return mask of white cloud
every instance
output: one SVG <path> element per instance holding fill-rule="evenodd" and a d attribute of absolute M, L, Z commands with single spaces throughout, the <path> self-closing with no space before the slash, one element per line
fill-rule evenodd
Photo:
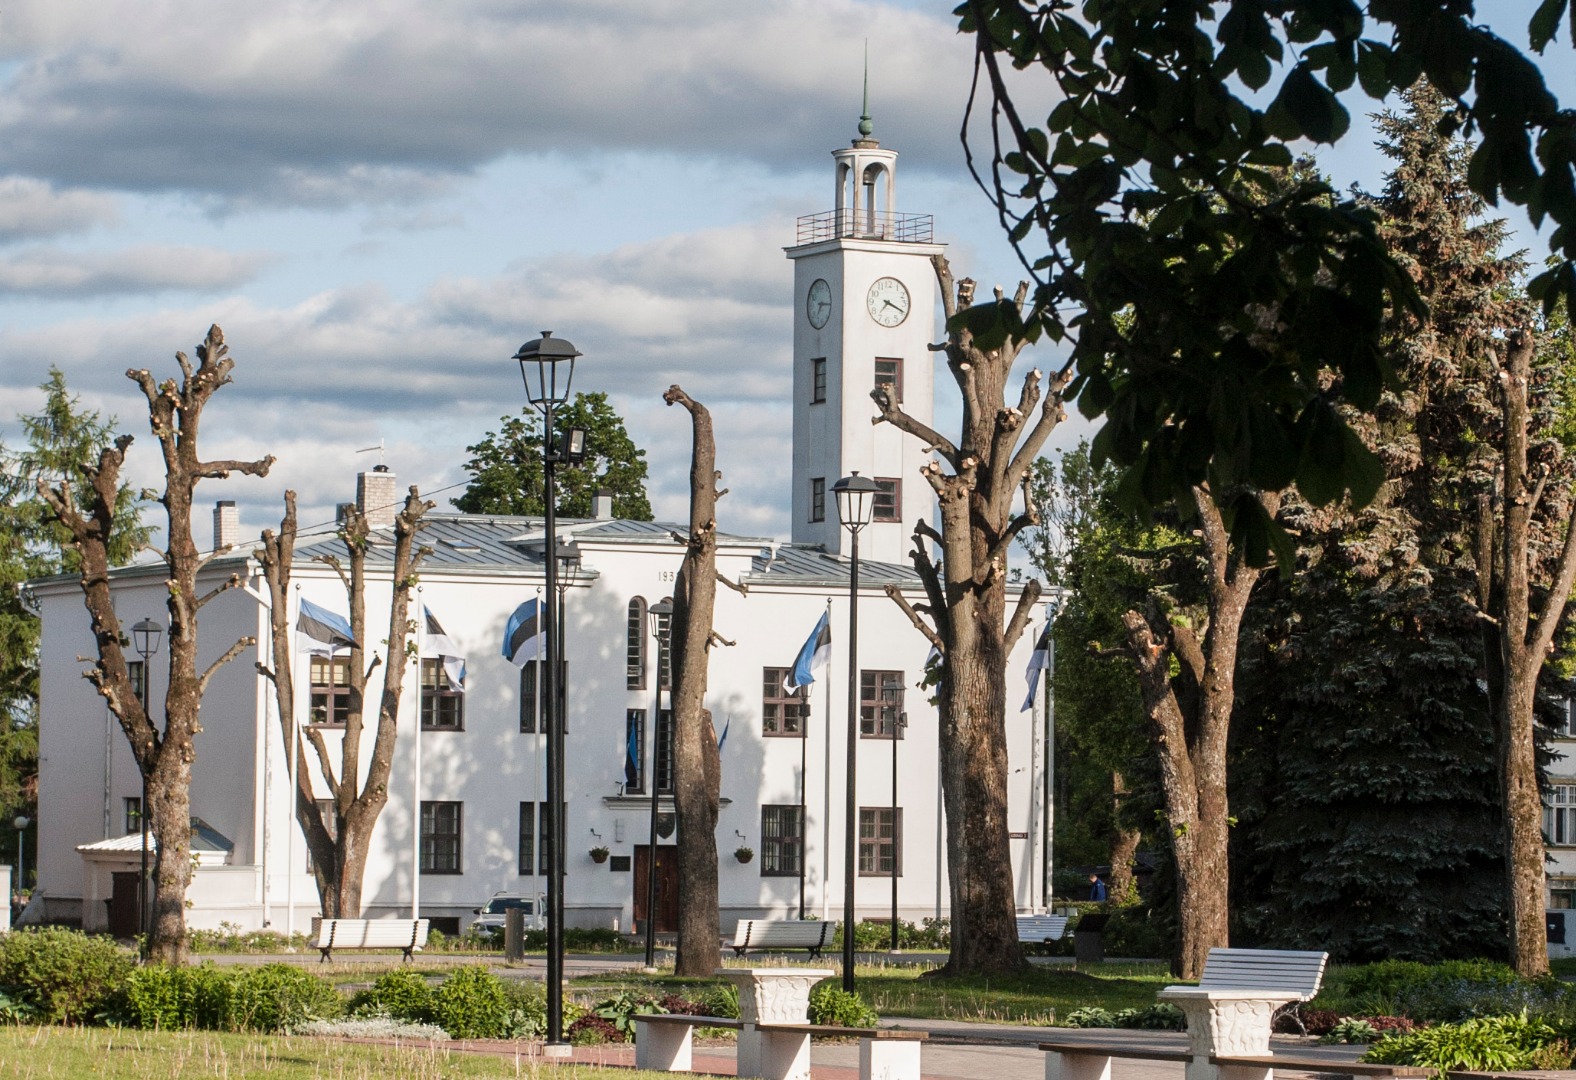
<path fill-rule="evenodd" d="M 113 223 L 118 217 L 115 199 L 110 195 L 78 189 L 60 190 L 48 182 L 30 177 L 11 175 L 0 177 L 0 243 L 51 236 L 82 231 L 98 225 Z"/>
<path fill-rule="evenodd" d="M 273 256 L 257 253 L 235 254 L 211 248 L 155 245 L 105 252 L 82 253 L 34 247 L 0 258 L 0 294 L 44 294 L 53 298 L 152 293 L 170 290 L 224 291 L 250 281 Z"/>

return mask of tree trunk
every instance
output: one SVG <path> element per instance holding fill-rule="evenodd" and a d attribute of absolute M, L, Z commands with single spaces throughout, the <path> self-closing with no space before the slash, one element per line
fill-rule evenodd
<path fill-rule="evenodd" d="M 1504 802 L 1506 854 L 1509 899 L 1511 963 L 1520 975 L 1530 978 L 1548 974 L 1547 938 L 1544 897 L 1545 881 L 1545 848 L 1542 830 L 1543 804 L 1537 783 L 1536 756 L 1532 722 L 1537 674 L 1535 666 L 1528 677 L 1512 669 L 1500 701 L 1502 740 L 1501 761 Z"/>
<path fill-rule="evenodd" d="M 1141 831 L 1123 828 L 1120 823 L 1122 801 L 1128 793 L 1123 775 L 1119 772 L 1112 772 L 1112 808 L 1113 834 L 1109 859 L 1111 868 L 1108 895 L 1114 903 L 1129 903 L 1137 898 L 1134 875 L 1134 861 L 1141 838 Z"/>
<path fill-rule="evenodd" d="M 716 582 L 716 504 L 721 494 L 716 488 L 715 446 L 710 412 L 674 384 L 663 396 L 667 405 L 680 404 L 691 414 L 693 432 L 690 518 L 684 558 L 675 584 L 671 628 L 674 789 L 678 837 L 677 849 L 680 905 L 676 975 L 709 977 L 717 967 L 720 927 L 716 830 L 720 799 L 720 757 L 710 711 L 704 707 L 713 625 Z"/>

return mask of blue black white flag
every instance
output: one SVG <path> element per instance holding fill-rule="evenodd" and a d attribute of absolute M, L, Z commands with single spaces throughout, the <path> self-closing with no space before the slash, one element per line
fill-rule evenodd
<path fill-rule="evenodd" d="M 1052 642 L 1051 637 L 1052 623 L 1047 621 L 1030 657 L 1025 676 L 1028 684 L 1028 692 L 1020 712 L 1030 710 L 1034 704 L 1041 672 L 1051 668 L 1051 658 Z"/>
<path fill-rule="evenodd" d="M 452 689 L 463 692 L 466 673 L 465 655 L 456 642 L 448 636 L 439 622 L 428 608 L 422 605 L 425 623 L 421 649 L 422 658 L 441 658 L 446 679 Z"/>
<path fill-rule="evenodd" d="M 640 726 L 632 721 L 627 726 L 626 757 L 624 775 L 625 791 L 636 790 L 640 784 L 641 770 Z"/>
<path fill-rule="evenodd" d="M 815 673 L 826 666 L 830 658 L 831 642 L 828 612 L 824 612 L 801 649 L 794 664 L 783 684 L 786 691 L 793 693 L 815 681 Z"/>
<path fill-rule="evenodd" d="M 725 722 L 724 728 L 717 740 L 717 746 L 719 751 L 723 748 L 731 726 L 731 715 Z"/>
<path fill-rule="evenodd" d="M 307 651 L 314 655 L 331 655 L 338 649 L 348 648 L 356 646 L 349 621 L 343 617 L 302 598 L 295 630 L 307 640 Z"/>
<path fill-rule="evenodd" d="M 502 655 L 520 669 L 539 656 L 541 638 L 539 631 L 539 602 L 533 598 L 518 606 L 508 620 L 502 644 Z"/>

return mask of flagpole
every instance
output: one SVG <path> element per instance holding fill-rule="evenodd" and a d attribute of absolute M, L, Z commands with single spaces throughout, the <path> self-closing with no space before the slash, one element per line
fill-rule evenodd
<path fill-rule="evenodd" d="M 420 890 L 421 804 L 420 797 L 422 766 L 422 711 L 424 703 L 424 649 L 426 625 L 426 613 L 422 586 L 418 585 L 418 612 L 416 636 L 417 640 L 417 678 L 415 720 L 413 744 L 412 807 L 412 886 L 411 919 L 419 920 Z"/>
<path fill-rule="evenodd" d="M 801 748 L 799 786 L 799 819 L 798 823 L 799 841 L 799 919 L 804 921 L 806 914 L 806 855 L 807 817 L 806 804 L 808 727 L 810 719 L 810 695 L 803 692 L 804 708 L 799 725 L 800 744 Z"/>
<path fill-rule="evenodd" d="M 545 736 L 545 720 L 542 709 L 543 697 L 542 675 L 543 671 L 541 642 L 537 642 L 537 658 L 527 663 L 536 663 L 536 677 L 533 681 L 534 715 L 536 734 L 532 744 L 532 766 L 531 789 L 534 808 L 533 821 L 536 835 L 533 839 L 534 856 L 531 863 L 532 890 L 536 899 L 535 907 L 539 925 L 546 927 L 543 895 L 537 880 L 542 859 L 544 854 L 542 840 L 545 834 L 545 807 L 540 797 L 543 740 Z M 539 628 L 541 616 L 542 589 L 539 585 L 535 591 Z"/>
<path fill-rule="evenodd" d="M 299 655 L 298 628 L 300 613 L 300 585 L 296 584 L 295 614 L 291 621 L 290 661 L 293 678 L 294 698 L 292 702 L 288 770 L 289 795 L 286 803 L 287 813 L 286 901 L 287 905 L 286 937 L 293 942 L 295 921 L 295 907 L 294 902 L 296 813 L 298 772 L 297 767 L 297 742 L 299 730 L 300 674 L 298 666 Z M 308 684 L 308 700 L 311 689 Z"/>
<path fill-rule="evenodd" d="M 830 884 L 830 854 L 831 848 L 830 833 L 831 811 L 831 711 L 830 691 L 831 679 L 830 667 L 831 657 L 829 652 L 826 668 L 826 677 L 824 683 L 824 715 L 825 735 L 823 752 L 824 780 L 823 840 L 822 845 L 823 864 L 821 918 L 823 922 L 829 918 Z M 832 601 L 831 597 L 826 597 L 826 616 L 829 622 Z"/>

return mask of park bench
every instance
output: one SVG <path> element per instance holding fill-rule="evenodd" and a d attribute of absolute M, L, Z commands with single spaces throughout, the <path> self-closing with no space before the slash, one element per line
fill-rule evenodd
<path fill-rule="evenodd" d="M 321 952 L 320 962 L 328 962 L 333 950 L 383 949 L 396 948 L 403 951 L 405 961 L 413 961 L 413 952 L 424 947 L 428 935 L 429 919 L 331 919 L 316 917 L 312 921 L 312 946 Z"/>
<path fill-rule="evenodd" d="M 831 1025 L 771 1023 L 751 1024 L 735 1019 L 677 1014 L 634 1015 L 636 1030 L 636 1069 L 685 1073 L 693 1071 L 693 1036 L 696 1028 L 719 1027 L 741 1031 L 737 1076 L 766 1080 L 810 1080 L 809 1047 L 812 1037 L 858 1038 L 860 1042 L 860 1080 L 920 1080 L 920 1044 L 927 1036 L 922 1032 L 850 1028 Z"/>
<path fill-rule="evenodd" d="M 819 957 L 822 950 L 831 940 L 837 924 L 836 920 L 784 920 L 757 919 L 738 921 L 731 946 L 737 956 L 744 956 L 748 950 L 803 948 L 808 950 L 811 957 Z"/>
<path fill-rule="evenodd" d="M 1316 1073 L 1351 1077 L 1420 1078 L 1432 1076 L 1434 1070 L 1416 1066 L 1369 1063 L 1319 1057 L 1299 1058 L 1283 1055 L 1266 1054 L 1239 1056 L 1212 1056 L 1209 1062 L 1219 1068 L 1220 1080 L 1272 1080 L 1275 1070 Z"/>
<path fill-rule="evenodd" d="M 1016 919 L 1017 925 L 1017 938 L 1020 944 L 1045 944 L 1062 939 L 1065 934 L 1069 920 L 1067 916 L 1047 915 L 1018 915 Z"/>

